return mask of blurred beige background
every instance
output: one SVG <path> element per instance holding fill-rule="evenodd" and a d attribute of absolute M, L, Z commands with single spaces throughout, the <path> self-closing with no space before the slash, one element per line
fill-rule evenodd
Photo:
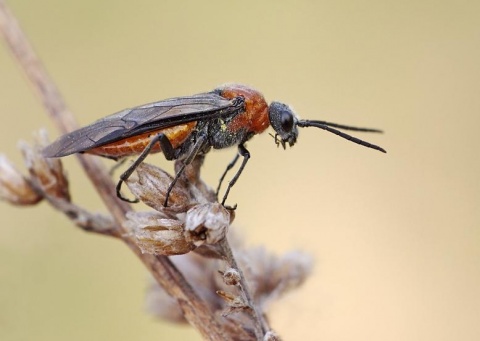
<path fill-rule="evenodd" d="M 224 1 L 76 1 L 54 0 L 32 1 L 8 1 L 79 121 L 85 125 L 100 117 L 137 104 L 210 90 L 222 83 L 234 81 L 251 85 L 262 91 L 267 99 L 288 102 L 302 117 L 385 129 L 385 135 L 356 134 L 389 150 L 386 155 L 352 144 L 315 128 L 301 130 L 298 145 L 285 151 L 276 148 L 268 133 L 255 137 L 248 145 L 253 157 L 229 199 L 239 205 L 235 226 L 252 246 L 261 244 L 277 254 L 298 248 L 314 256 L 315 270 L 306 285 L 271 307 L 272 326 L 287 340 L 480 340 L 480 166 L 478 129 L 480 121 L 480 5 L 479 1 L 246 1 L 231 3 Z M 0 340 L 199 340 L 192 329 L 158 322 L 144 312 L 145 269 L 121 243 L 79 231 L 44 204 L 24 210 L 0 202 Z M 59 136 L 8 51 L 0 45 L 0 149 L 19 165 L 21 161 L 16 145 L 19 139 L 31 140 L 32 131 L 45 126 L 53 138 Z M 75 201 L 92 210 L 104 210 L 73 157 L 65 159 Z M 203 177 L 214 187 L 235 149 L 209 154 Z M 160 156 L 149 161 L 171 168 Z"/>

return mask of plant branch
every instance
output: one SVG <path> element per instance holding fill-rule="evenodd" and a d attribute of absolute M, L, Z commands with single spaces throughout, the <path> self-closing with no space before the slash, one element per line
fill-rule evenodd
<path fill-rule="evenodd" d="M 241 269 L 238 265 L 236 261 L 231 248 L 228 242 L 227 238 L 226 238 L 220 242 L 220 246 L 222 249 L 222 253 L 225 257 L 225 261 L 229 267 L 235 269 L 239 274 L 239 281 L 238 285 L 241 293 L 242 293 L 243 299 L 248 305 L 251 310 L 251 317 L 255 327 L 255 332 L 257 339 L 262 340 L 264 335 L 270 330 L 269 326 L 264 318 L 262 311 L 260 311 L 254 301 L 252 296 L 251 291 L 248 285 L 245 277 Z"/>
<path fill-rule="evenodd" d="M 111 217 L 99 214 L 93 214 L 78 206 L 66 200 L 55 198 L 51 196 L 44 195 L 48 202 L 56 209 L 63 213 L 75 223 L 80 228 L 87 232 L 92 232 L 104 235 L 118 237 L 117 233 L 118 231 Z"/>

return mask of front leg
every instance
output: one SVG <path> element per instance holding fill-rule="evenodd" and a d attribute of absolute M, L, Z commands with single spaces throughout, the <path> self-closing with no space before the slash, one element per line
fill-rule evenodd
<path fill-rule="evenodd" d="M 227 167 L 221 177 L 218 184 L 215 195 L 216 195 L 217 200 L 218 202 L 218 196 L 221 186 L 226 175 L 235 165 L 239 158 L 240 154 L 237 152 L 234 158 L 227 166 Z"/>
<path fill-rule="evenodd" d="M 230 190 L 237 181 L 250 158 L 250 154 L 248 150 L 246 148 L 243 143 L 238 146 L 238 151 L 239 155 L 243 157 L 242 163 L 240 167 L 235 175 L 229 183 L 227 189 L 225 193 L 222 201 L 222 205 L 225 206 L 225 202 L 227 198 L 230 191 Z M 235 204 L 232 209 L 236 208 Z"/>

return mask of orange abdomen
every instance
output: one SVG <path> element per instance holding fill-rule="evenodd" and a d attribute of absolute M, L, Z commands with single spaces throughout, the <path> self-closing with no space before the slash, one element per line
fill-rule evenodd
<path fill-rule="evenodd" d="M 159 133 L 165 134 L 174 148 L 179 147 L 188 137 L 192 132 L 196 126 L 197 122 L 188 123 L 137 135 L 110 143 L 102 146 L 85 151 L 86 153 L 108 157 L 117 159 L 118 158 L 140 154 L 147 146 L 150 142 L 152 137 Z M 155 144 L 149 153 L 161 152 L 160 144 Z"/>

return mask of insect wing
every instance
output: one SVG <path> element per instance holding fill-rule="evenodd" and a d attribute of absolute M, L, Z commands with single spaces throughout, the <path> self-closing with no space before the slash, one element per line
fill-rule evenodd
<path fill-rule="evenodd" d="M 43 151 L 44 157 L 60 157 L 84 151 L 139 134 L 194 121 L 217 117 L 237 112 L 244 105 L 235 99 L 228 100 L 214 93 L 206 93 L 187 97 L 181 97 L 164 100 L 121 111 L 98 120 L 90 125 L 64 135 L 48 146 Z"/>

